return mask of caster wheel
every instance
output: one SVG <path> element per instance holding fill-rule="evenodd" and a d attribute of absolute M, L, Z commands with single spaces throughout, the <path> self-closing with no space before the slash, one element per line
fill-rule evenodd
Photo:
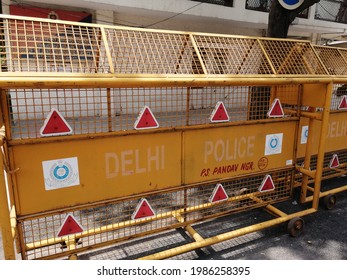
<path fill-rule="evenodd" d="M 324 199 L 324 205 L 327 210 L 330 210 L 335 206 L 337 199 L 336 195 L 332 194 L 325 196 Z"/>
<path fill-rule="evenodd" d="M 296 218 L 291 219 L 288 224 L 287 229 L 288 229 L 288 233 L 293 237 L 299 236 L 302 232 L 304 227 L 304 220 L 299 217 L 294 217 Z"/>

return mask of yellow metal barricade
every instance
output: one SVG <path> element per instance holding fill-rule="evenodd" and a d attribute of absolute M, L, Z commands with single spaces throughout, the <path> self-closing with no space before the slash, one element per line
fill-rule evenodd
<path fill-rule="evenodd" d="M 347 50 L 343 49 L 323 46 L 314 46 L 315 51 L 330 75 L 332 76 L 334 81 L 333 85 L 333 89 L 330 107 L 330 115 L 329 119 L 325 152 L 325 156 L 323 168 L 323 179 L 333 178 L 347 175 L 347 94 L 345 82 L 347 81 L 346 75 L 347 71 Z M 300 130 L 301 133 L 298 148 L 298 166 L 303 164 L 303 156 L 306 144 L 309 127 L 309 122 L 307 118 L 301 118 Z M 333 207 L 336 202 L 336 193 L 347 190 L 347 186 L 342 186 L 332 189 L 322 190 L 319 197 L 324 197 L 324 204 L 329 209 Z M 312 148 L 312 157 L 310 167 L 311 170 L 315 170 L 318 146 L 315 142 Z M 307 190 L 311 193 L 313 189 L 305 185 L 301 200 L 303 202 L 312 201 L 312 196 L 307 194 Z M 320 130 L 318 122 L 312 122 L 312 131 L 315 135 L 315 137 L 319 137 Z M 309 111 L 318 111 L 322 108 L 305 106 L 304 110 Z M 298 173 L 297 185 L 301 185 L 301 177 Z M 311 182 L 308 179 L 307 183 Z"/>
<path fill-rule="evenodd" d="M 309 42 L 128 28 L 3 16 L 2 58 L 7 58 L 0 74 L 1 104 L 4 125 L 3 162 L 8 179 L 9 207 L 2 205 L 4 239 L 10 244 L 15 237 L 23 259 L 49 259 L 70 256 L 117 242 L 176 228 L 185 228 L 197 242 L 147 258 L 163 258 L 288 221 L 291 234 L 295 235 L 304 227 L 301 217 L 317 211 L 324 156 L 325 136 L 327 132 L 332 90 L 332 80 Z M 263 207 L 276 216 L 273 220 L 204 240 L 192 227 L 193 223 L 236 212 Z M 311 208 L 300 212 L 287 214 L 272 205 L 291 198 L 296 167 L 307 177 L 313 178 L 314 190 Z M 305 161 L 304 167 L 298 167 L 296 161 L 300 123 L 302 116 L 318 123 L 320 134 L 314 139 L 317 146 L 317 167 L 315 171 L 309 171 L 309 160 Z M 303 106 L 319 107 L 319 112 L 305 112 Z M 13 258 L 13 248 L 7 244 L 6 258 Z M 3 181 L 1 199 L 5 201 L 6 186 Z M 309 146 L 303 155 L 309 159 L 312 153 Z M 314 134 L 309 134 L 307 143 L 312 143 Z"/>

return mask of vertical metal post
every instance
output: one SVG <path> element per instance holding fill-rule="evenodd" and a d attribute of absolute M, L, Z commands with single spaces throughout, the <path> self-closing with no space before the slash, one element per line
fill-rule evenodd
<path fill-rule="evenodd" d="M 189 107 L 190 109 L 190 101 L 191 89 L 189 86 L 187 89 L 186 103 L 187 101 L 186 110 L 186 124 L 184 124 L 188 126 L 189 124 L 189 119 L 190 115 L 189 117 L 190 112 Z"/>
<path fill-rule="evenodd" d="M 308 136 L 306 146 L 304 163 L 303 167 L 306 171 L 310 169 L 310 164 L 312 152 L 312 147 L 314 135 L 313 137 L 314 132 L 313 129 L 314 120 L 313 118 L 309 118 L 308 132 Z M 302 182 L 300 198 L 300 203 L 304 203 L 306 202 L 307 190 L 308 181 L 309 177 L 306 173 L 302 173 Z"/>
<path fill-rule="evenodd" d="M 325 151 L 325 145 L 326 137 L 328 129 L 330 109 L 331 100 L 331 96 L 333 91 L 333 84 L 331 81 L 327 86 L 327 91 L 325 97 L 325 102 L 323 110 L 321 129 L 319 144 L 318 148 L 317 163 L 315 181 L 314 185 L 314 189 L 312 205 L 313 208 L 318 209 L 320 193 L 321 181 L 323 170 L 324 159 Z"/>
<path fill-rule="evenodd" d="M 0 225 L 3 243 L 3 247 L 5 258 L 9 260 L 12 259 L 16 259 L 15 255 L 14 246 L 14 239 L 12 235 L 12 232 L 10 218 L 10 214 L 7 196 L 7 190 L 5 182 L 4 167 L 3 160 L 0 160 Z M 0 147 L 2 148 L 4 137 L 3 135 L 0 135 Z"/>
<path fill-rule="evenodd" d="M 111 132 L 112 132 L 112 113 L 111 102 L 112 104 L 111 99 L 111 89 L 109 88 L 107 88 L 107 104 L 108 120 L 108 131 Z"/>

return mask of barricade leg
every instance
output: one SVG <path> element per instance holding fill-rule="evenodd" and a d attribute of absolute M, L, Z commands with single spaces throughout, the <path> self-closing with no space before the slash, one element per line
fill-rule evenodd
<path fill-rule="evenodd" d="M 7 197 L 7 193 L 5 181 L 3 160 L 0 160 L 0 223 L 5 259 L 12 260 L 16 259 L 14 247 L 14 239 L 12 233 L 10 218 L 10 214 L 8 202 Z M 2 148 L 4 137 L 0 135 L 0 144 Z"/>
<path fill-rule="evenodd" d="M 319 200 L 321 196 L 321 190 L 320 192 L 323 169 L 325 150 L 325 145 L 326 137 L 328 130 L 330 109 L 331 97 L 332 90 L 333 84 L 329 83 L 327 86 L 327 91 L 324 105 L 322 113 L 318 116 L 317 113 L 303 113 L 302 115 L 309 118 L 309 129 L 305 155 L 304 166 L 296 168 L 303 174 L 302 179 L 300 201 L 302 203 L 312 201 L 312 207 L 318 210 Z M 313 123 L 315 119 L 321 122 L 321 128 L 319 136 L 319 140 L 317 158 L 317 163 L 315 172 L 310 170 L 310 163 L 312 152 L 313 134 Z M 313 179 L 314 188 L 308 187 L 309 177 Z M 313 191 L 313 196 L 308 200 L 307 194 L 307 190 Z"/>
<path fill-rule="evenodd" d="M 314 189 L 312 205 L 313 208 L 318 209 L 321 183 L 323 168 L 325 149 L 325 142 L 328 129 L 329 115 L 330 111 L 331 95 L 333 87 L 333 83 L 329 83 L 327 87 L 327 92 L 325 100 L 325 104 L 323 110 L 322 116 L 321 133 L 319 139 L 319 143 L 317 159 L 317 165 L 315 177 Z"/>

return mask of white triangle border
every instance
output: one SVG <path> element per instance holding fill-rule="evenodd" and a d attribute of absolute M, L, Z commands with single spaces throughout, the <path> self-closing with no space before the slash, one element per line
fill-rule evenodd
<path fill-rule="evenodd" d="M 71 213 L 68 213 L 64 219 L 64 220 L 61 225 L 56 236 L 56 237 L 60 238 L 64 236 L 73 235 L 78 234 L 84 231 L 84 228 L 83 227 Z M 69 216 L 73 217 L 72 218 L 82 230 L 81 232 L 68 234 L 59 236 L 59 234 L 66 222 Z"/>
<path fill-rule="evenodd" d="M 71 135 L 73 132 L 72 128 L 66 120 L 58 110 L 54 108 L 51 108 L 51 110 L 49 114 L 47 116 L 42 127 L 40 129 L 40 133 L 41 137 L 59 136 L 67 135 Z M 61 119 L 69 129 L 71 131 L 67 132 L 61 132 L 55 133 L 43 134 L 43 132 L 47 125 L 54 112 L 56 112 L 59 116 Z"/>
<path fill-rule="evenodd" d="M 149 107 L 150 106 L 145 105 L 140 112 L 134 124 L 134 129 L 137 130 L 141 130 L 157 128 L 159 127 L 159 124 L 156 118 L 153 113 Z M 156 124 L 156 126 L 147 127 L 141 128 L 137 128 L 137 127 L 139 123 L 142 118 L 143 115 L 146 110 L 147 109 L 148 109 L 150 113 Z"/>
<path fill-rule="evenodd" d="M 267 174 L 264 178 L 259 188 L 258 187 L 258 191 L 262 193 L 271 191 L 275 190 L 275 186 L 273 182 L 272 177 L 271 175 Z M 270 178 L 273 188 L 273 189 L 266 190 L 262 190 L 262 189 L 268 178 Z"/>
<path fill-rule="evenodd" d="M 333 155 L 329 163 L 329 168 L 332 169 L 337 168 L 340 164 L 339 159 L 337 154 L 333 154 Z M 333 167 L 332 164 L 335 158 L 337 159 L 338 165 Z"/>
<path fill-rule="evenodd" d="M 218 183 L 215 187 L 209 199 L 209 202 L 212 203 L 217 203 L 228 200 L 229 198 L 229 197 L 222 184 Z M 213 201 L 213 199 L 217 192 L 219 187 L 221 187 L 226 196 L 227 197 L 221 200 L 215 201 Z"/>
<path fill-rule="evenodd" d="M 284 117 L 284 113 L 282 105 L 279 99 L 277 98 L 276 97 L 273 101 L 271 106 L 267 113 L 267 116 L 270 118 L 282 118 Z M 278 102 L 282 112 L 282 115 L 278 116 L 271 116 L 270 114 L 274 108 L 276 104 L 276 102 Z"/>
<path fill-rule="evenodd" d="M 228 122 L 230 121 L 230 118 L 225 106 L 223 102 L 222 101 L 218 101 L 215 106 L 215 107 L 210 116 L 209 119 L 211 123 L 215 123 Z M 219 105 L 222 105 L 224 110 L 226 114 L 228 119 L 226 120 L 213 120 L 213 118 L 217 112 L 218 108 L 221 106 Z"/>
<path fill-rule="evenodd" d="M 156 216 L 156 214 L 154 210 L 146 198 L 142 198 L 137 205 L 135 209 L 135 210 L 131 216 L 131 219 L 134 220 L 138 220 L 150 218 Z M 135 218 L 137 214 L 140 209 L 140 208 L 144 201 L 145 202 L 146 202 L 150 209 L 153 213 L 153 215 L 145 217 L 139 218 Z"/>
<path fill-rule="evenodd" d="M 345 111 L 343 110 L 347 110 L 347 106 L 346 108 L 341 108 L 341 107 L 343 100 L 345 100 L 347 104 L 347 97 L 345 94 L 342 99 L 341 97 L 341 99 L 338 106 L 338 110 Z"/>

